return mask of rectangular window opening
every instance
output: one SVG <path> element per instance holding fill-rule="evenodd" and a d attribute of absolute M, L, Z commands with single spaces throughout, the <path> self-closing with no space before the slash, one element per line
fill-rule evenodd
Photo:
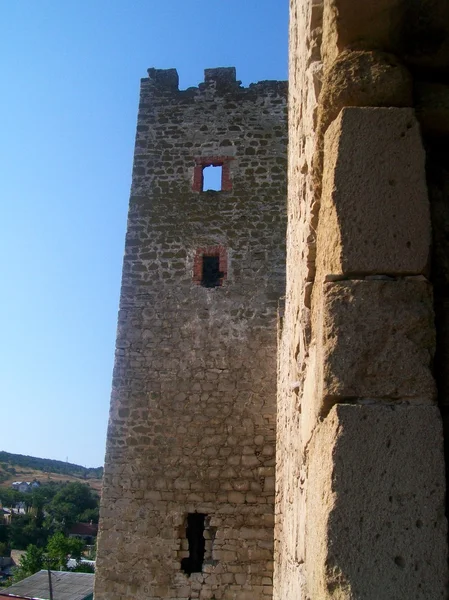
<path fill-rule="evenodd" d="M 205 539 L 204 535 L 206 514 L 198 513 L 189 513 L 187 517 L 186 535 L 188 542 L 189 556 L 182 559 L 181 562 L 181 569 L 189 576 L 193 573 L 198 573 L 202 572 L 205 554 Z"/>
<path fill-rule="evenodd" d="M 203 168 L 203 185 L 202 187 L 203 191 L 222 191 L 222 165 L 210 165 Z"/>
<path fill-rule="evenodd" d="M 222 285 L 224 274 L 220 270 L 220 260 L 218 255 L 211 256 L 203 255 L 202 260 L 202 273 L 201 286 L 208 288 L 212 288 L 217 287 Z"/>

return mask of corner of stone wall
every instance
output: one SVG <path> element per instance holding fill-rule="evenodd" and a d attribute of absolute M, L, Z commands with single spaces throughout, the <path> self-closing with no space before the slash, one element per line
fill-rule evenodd
<path fill-rule="evenodd" d="M 279 352 L 278 391 L 275 599 L 318 598 L 444 598 L 447 584 L 447 525 L 444 513 L 444 468 L 441 422 L 433 370 L 435 331 L 430 265 L 431 225 L 426 175 L 426 158 L 417 115 L 424 129 L 444 131 L 445 88 L 435 88 L 448 71 L 442 54 L 447 42 L 447 27 L 439 25 L 433 13 L 444 12 L 443 0 L 416 2 L 412 8 L 399 0 L 368 1 L 356 9 L 350 0 L 291 1 L 290 49 L 289 216 L 287 247 L 287 294 Z M 423 70 L 440 81 L 432 85 L 415 85 Z M 420 31 L 421 55 L 410 47 L 411 32 Z M 438 42 L 424 44 L 437 31 Z"/>

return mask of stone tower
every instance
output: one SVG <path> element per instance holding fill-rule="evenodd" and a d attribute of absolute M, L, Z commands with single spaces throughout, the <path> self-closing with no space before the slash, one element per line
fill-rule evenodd
<path fill-rule="evenodd" d="M 204 83 L 180 92 L 177 71 L 149 69 L 147 78 L 142 81 L 124 262 L 102 506 L 95 594 L 96 600 L 149 600 L 188 599 L 258 600 L 272 597 L 276 392 L 276 320 L 278 301 L 285 288 L 286 166 L 287 133 L 286 114 L 287 82 L 264 81 L 242 88 L 233 68 L 206 69 Z M 207 190 L 206 169 L 220 172 L 219 190 Z"/>

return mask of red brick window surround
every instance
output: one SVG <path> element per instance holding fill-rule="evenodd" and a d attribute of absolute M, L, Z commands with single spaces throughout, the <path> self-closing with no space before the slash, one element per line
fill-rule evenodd
<path fill-rule="evenodd" d="M 211 166 L 222 166 L 221 185 L 221 191 L 232 191 L 232 186 L 230 165 L 233 158 L 228 156 L 210 156 L 208 157 L 195 157 L 195 163 L 192 188 L 194 192 L 203 192 L 203 186 L 204 182 L 203 173 L 204 168 Z"/>
<path fill-rule="evenodd" d="M 226 250 L 224 246 L 218 245 L 213 246 L 197 248 L 194 260 L 193 273 L 193 281 L 198 285 L 210 288 L 222 286 L 224 281 L 227 277 L 228 263 Z"/>

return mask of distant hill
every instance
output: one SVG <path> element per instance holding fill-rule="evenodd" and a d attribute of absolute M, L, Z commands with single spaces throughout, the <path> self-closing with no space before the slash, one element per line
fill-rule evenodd
<path fill-rule="evenodd" d="M 0 485 L 5 486 L 9 486 L 13 481 L 17 480 L 28 481 L 36 479 L 43 483 L 46 481 L 81 480 L 98 490 L 101 486 L 101 480 L 103 476 L 103 467 L 90 468 L 75 464 L 57 460 L 40 458 L 24 455 L 9 453 L 4 451 L 0 451 Z"/>

